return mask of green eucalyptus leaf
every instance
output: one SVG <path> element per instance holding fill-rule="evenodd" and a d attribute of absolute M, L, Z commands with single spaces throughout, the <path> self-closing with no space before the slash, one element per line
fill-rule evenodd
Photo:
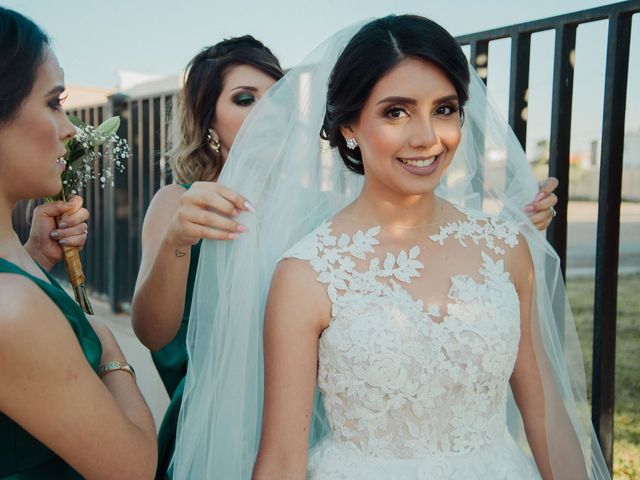
<path fill-rule="evenodd" d="M 98 133 L 106 139 L 116 133 L 120 125 L 120 116 L 114 116 L 109 118 L 104 121 L 96 128 L 96 132 Z"/>
<path fill-rule="evenodd" d="M 67 116 L 70 122 L 71 123 L 75 126 L 79 128 L 85 127 L 86 125 L 82 120 L 75 116 L 70 114 L 67 114 Z"/>

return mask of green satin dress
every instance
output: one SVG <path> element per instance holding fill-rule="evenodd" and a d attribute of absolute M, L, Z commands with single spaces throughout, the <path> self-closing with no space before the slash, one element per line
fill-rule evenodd
<path fill-rule="evenodd" d="M 186 336 L 197 267 L 200 253 L 201 241 L 191 247 L 191 252 L 185 297 L 184 307 L 181 324 L 176 337 L 168 344 L 157 352 L 152 352 L 152 358 L 160 376 L 170 397 L 170 402 L 162 422 L 158 435 L 158 466 L 155 480 L 168 480 L 172 478 L 170 472 L 168 471 L 173 454 L 175 445 L 178 418 L 182 401 L 187 368 Z M 183 184 L 184 189 L 189 189 L 190 184 Z"/>
<path fill-rule="evenodd" d="M 57 480 L 80 479 L 83 478 L 57 455 L 7 416 L 0 413 L 0 479 L 7 480 L 36 480 L 53 479 Z M 67 319 L 75 334 L 87 360 L 94 370 L 98 367 L 102 352 L 102 347 L 99 340 L 80 307 L 63 289 L 49 273 L 43 270 L 50 283 L 32 275 L 14 264 L 0 257 L 0 273 L 7 273 L 21 275 L 31 280 L 56 304 Z"/>

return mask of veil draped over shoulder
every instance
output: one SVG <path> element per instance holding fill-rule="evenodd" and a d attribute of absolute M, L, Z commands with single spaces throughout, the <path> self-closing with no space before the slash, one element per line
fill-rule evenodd
<path fill-rule="evenodd" d="M 249 198 L 258 212 L 241 214 L 240 221 L 250 229 L 234 241 L 204 241 L 200 254 L 187 337 L 189 364 L 173 463 L 173 479 L 249 479 L 259 444 L 263 397 L 263 358 L 262 331 L 264 310 L 272 273 L 279 258 L 294 243 L 356 198 L 364 179 L 346 168 L 337 152 L 319 137 L 325 110 L 327 84 L 332 69 L 343 48 L 363 24 L 341 30 L 314 50 L 300 65 L 287 73 L 255 106 L 237 136 L 218 181 Z M 484 84 L 470 67 L 472 73 L 461 144 L 436 193 L 442 198 L 478 210 L 496 213 L 519 226 L 529 245 L 536 274 L 532 324 L 537 357 L 545 395 L 545 426 L 555 479 L 572 479 L 584 464 L 592 479 L 610 478 L 590 422 L 590 406 L 586 398 L 584 368 L 573 317 L 568 305 L 557 254 L 520 209 L 537 194 L 537 185 L 520 144 L 487 95 Z M 510 393 L 508 404 L 509 430 L 520 447 L 528 452 L 521 415 Z M 319 397 L 316 393 L 311 439 L 311 446 L 328 431 Z M 579 441 L 580 450 L 569 446 Z"/>

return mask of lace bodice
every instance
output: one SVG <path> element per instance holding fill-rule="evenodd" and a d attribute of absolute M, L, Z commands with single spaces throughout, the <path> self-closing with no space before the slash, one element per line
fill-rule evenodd
<path fill-rule="evenodd" d="M 309 262 L 326 288 L 332 307 L 332 319 L 320 337 L 318 381 L 328 419 L 335 438 L 351 444 L 364 453 L 380 457 L 413 458 L 436 453 L 463 454 L 491 444 L 505 432 L 508 383 L 515 361 L 520 334 L 519 299 L 504 264 L 504 257 L 518 242 L 517 229 L 494 217 L 456 207 L 461 216 L 424 240 L 424 244 L 394 252 L 386 248 L 380 226 L 341 234 L 328 220 L 283 255 Z M 438 296 L 439 288 L 447 294 Z"/>

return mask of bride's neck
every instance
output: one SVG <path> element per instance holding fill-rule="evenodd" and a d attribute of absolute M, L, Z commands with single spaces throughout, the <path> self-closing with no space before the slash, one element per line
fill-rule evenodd
<path fill-rule="evenodd" d="M 434 192 L 421 195 L 383 194 L 365 188 L 349 209 L 349 216 L 363 223 L 376 225 L 406 228 L 438 223 L 441 213 L 440 201 Z"/>

